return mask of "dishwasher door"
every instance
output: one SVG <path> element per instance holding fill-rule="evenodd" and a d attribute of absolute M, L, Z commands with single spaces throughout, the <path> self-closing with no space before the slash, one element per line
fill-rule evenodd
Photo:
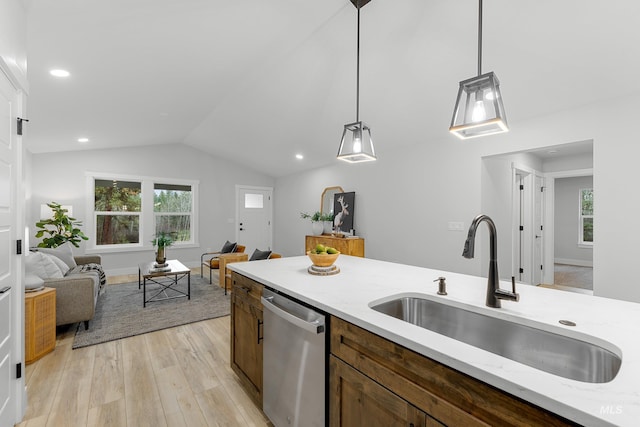
<path fill-rule="evenodd" d="M 306 427 L 310 426 L 325 427 L 325 316 L 290 299 L 265 288 L 262 295 L 264 328 L 263 355 L 263 411 L 276 427 Z"/>

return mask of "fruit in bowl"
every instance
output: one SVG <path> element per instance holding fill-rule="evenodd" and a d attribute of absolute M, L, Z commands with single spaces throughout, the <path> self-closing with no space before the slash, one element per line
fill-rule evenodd
<path fill-rule="evenodd" d="M 311 250 L 307 252 L 308 257 L 310 258 L 314 266 L 321 267 L 330 267 L 335 262 L 338 257 L 340 253 L 334 248 L 326 246 L 320 244 L 316 246 L 316 248 Z"/>

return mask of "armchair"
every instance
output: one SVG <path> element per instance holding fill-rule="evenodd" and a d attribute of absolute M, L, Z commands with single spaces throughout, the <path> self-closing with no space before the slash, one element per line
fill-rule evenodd
<path fill-rule="evenodd" d="M 250 259 L 247 254 L 224 254 L 220 256 L 219 273 L 219 285 L 224 287 L 225 296 L 231 287 L 231 272 L 227 269 L 227 265 L 231 263 L 249 261 L 261 259 L 271 259 L 282 258 L 281 254 L 276 253 L 269 251 L 262 251 L 256 250 Z M 256 252 L 260 252 L 264 257 L 256 256 Z"/>
<path fill-rule="evenodd" d="M 212 285 L 212 269 L 219 269 L 219 265 L 220 255 L 230 253 L 244 253 L 245 249 L 245 246 L 234 243 L 227 241 L 223 246 L 220 251 L 203 253 L 201 256 L 201 277 L 204 277 L 204 267 L 209 268 L 209 281 Z"/>

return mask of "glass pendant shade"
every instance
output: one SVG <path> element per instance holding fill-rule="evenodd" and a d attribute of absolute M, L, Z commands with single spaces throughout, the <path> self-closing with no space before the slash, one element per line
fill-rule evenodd
<path fill-rule="evenodd" d="M 466 139 L 499 133 L 508 132 L 507 121 L 500 92 L 500 85 L 498 79 L 492 71 L 460 82 L 459 90 L 449 131 L 462 139 Z"/>
<path fill-rule="evenodd" d="M 376 159 L 374 148 L 371 136 L 370 128 L 362 121 L 351 123 L 345 125 L 337 157 L 339 159 L 351 163 L 357 163 L 377 160 Z"/>

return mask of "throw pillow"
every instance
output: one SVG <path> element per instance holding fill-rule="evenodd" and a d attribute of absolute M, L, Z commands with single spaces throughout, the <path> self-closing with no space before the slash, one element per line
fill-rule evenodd
<path fill-rule="evenodd" d="M 72 244 L 69 242 L 67 242 L 55 248 L 37 248 L 37 251 L 54 255 L 66 263 L 70 270 L 77 265 L 73 256 L 72 249 Z"/>
<path fill-rule="evenodd" d="M 24 279 L 25 290 L 29 291 L 31 290 L 35 290 L 43 287 L 44 283 L 44 280 L 34 274 L 28 273 L 26 274 L 25 275 L 25 281 Z"/>
<path fill-rule="evenodd" d="M 226 241 L 226 242 L 223 246 L 220 252 L 223 253 L 231 253 L 235 251 L 237 246 L 237 242 L 232 243 L 228 241 Z"/>
<path fill-rule="evenodd" d="M 259 260 L 263 260 L 268 259 L 271 254 L 271 251 L 263 251 L 256 249 L 255 249 L 249 261 Z"/>
<path fill-rule="evenodd" d="M 56 265 L 60 270 L 63 276 L 70 270 L 69 266 L 63 261 L 58 257 L 54 255 L 45 253 L 44 255 L 50 258 Z"/>
<path fill-rule="evenodd" d="M 25 258 L 25 269 L 26 273 L 35 275 L 44 280 L 52 278 L 62 278 L 63 276 L 60 270 L 52 260 L 45 254 L 38 252 L 31 252 Z"/>

